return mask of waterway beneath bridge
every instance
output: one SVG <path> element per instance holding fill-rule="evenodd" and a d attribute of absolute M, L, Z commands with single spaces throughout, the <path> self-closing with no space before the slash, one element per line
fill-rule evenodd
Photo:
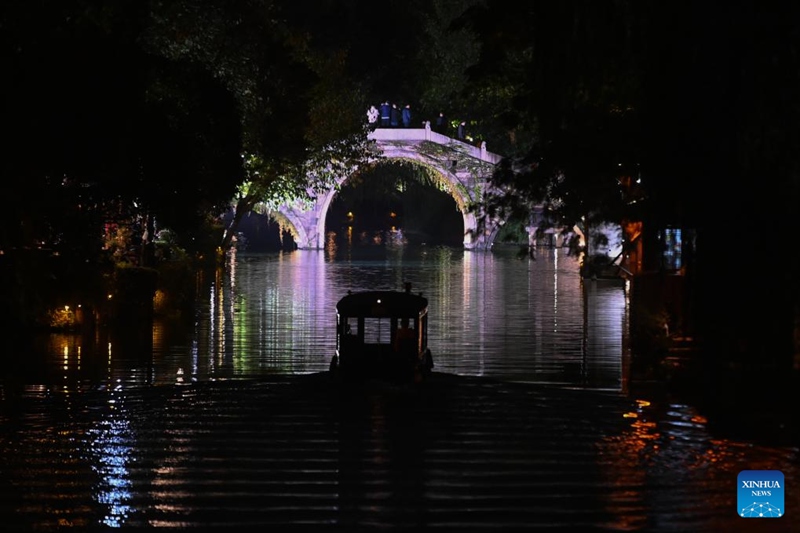
<path fill-rule="evenodd" d="M 327 249 L 268 254 L 238 254 L 214 279 L 199 278 L 196 314 L 187 321 L 156 321 L 151 338 L 120 342 L 58 334 L 48 335 L 35 350 L 12 355 L 27 361 L 23 371 L 4 371 L 0 401 L 0 518 L 11 530 L 124 527 L 285 527 L 350 530 L 362 527 L 479 530 L 579 527 L 585 530 L 708 531 L 795 531 L 800 492 L 791 484 L 799 475 L 797 442 L 782 435 L 737 434 L 712 422 L 699 406 L 657 390 L 642 390 L 629 383 L 629 290 L 624 283 L 581 280 L 576 259 L 561 249 L 541 248 L 534 258 L 519 259 L 514 247 L 485 253 L 447 247 L 353 246 L 331 240 Z M 371 383 L 354 390 L 341 390 L 325 376 L 334 348 L 335 302 L 350 289 L 400 289 L 406 281 L 430 299 L 430 341 L 435 363 L 433 379 L 420 386 L 391 386 Z M 739 518 L 737 476 L 742 470 L 779 470 L 788 482 L 779 519 Z"/>

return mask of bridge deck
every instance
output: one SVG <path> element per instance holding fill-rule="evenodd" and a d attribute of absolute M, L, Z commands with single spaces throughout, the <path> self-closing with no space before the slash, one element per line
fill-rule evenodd
<path fill-rule="evenodd" d="M 469 156 L 494 165 L 498 163 L 503 158 L 498 154 L 493 153 L 486 150 L 485 142 L 477 147 L 470 144 L 433 131 L 428 127 L 424 128 L 378 128 L 374 130 L 369 134 L 368 138 L 380 142 L 401 142 L 428 141 L 443 145 L 447 145 L 458 144 Z"/>

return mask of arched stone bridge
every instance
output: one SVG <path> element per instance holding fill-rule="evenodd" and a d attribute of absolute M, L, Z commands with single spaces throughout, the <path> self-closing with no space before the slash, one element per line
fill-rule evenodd
<path fill-rule="evenodd" d="M 476 216 L 468 211 L 469 204 L 480 199 L 486 184 L 501 156 L 487 151 L 484 142 L 479 148 L 430 130 L 430 126 L 427 122 L 425 128 L 378 128 L 369 133 L 369 138 L 375 141 L 385 158 L 409 160 L 425 166 L 434 171 L 434 179 L 439 179 L 439 185 L 453 197 L 463 217 L 464 227 L 464 247 L 468 249 L 489 250 L 500 225 L 492 225 L 478 233 Z M 280 221 L 292 235 L 299 249 L 323 249 L 325 245 L 325 223 L 327 212 L 337 192 L 337 188 L 332 188 L 315 199 L 312 205 L 302 204 L 284 204 L 271 215 Z M 350 177 L 339 180 L 338 187 Z"/>

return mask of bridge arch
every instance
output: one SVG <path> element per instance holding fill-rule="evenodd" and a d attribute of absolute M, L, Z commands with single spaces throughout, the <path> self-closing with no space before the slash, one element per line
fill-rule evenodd
<path fill-rule="evenodd" d="M 453 177 L 447 175 L 444 169 L 434 166 L 420 158 L 401 156 L 392 156 L 372 163 L 369 168 L 361 169 L 357 172 L 369 173 L 370 169 L 383 165 L 390 165 L 394 162 L 405 162 L 424 168 L 432 186 L 439 190 L 453 200 L 462 220 L 462 229 L 471 228 L 474 224 L 474 215 L 468 212 L 469 199 L 452 182 Z M 341 188 L 353 179 L 358 173 L 354 173 L 340 182 L 338 188 L 327 191 L 319 200 L 320 209 L 317 232 L 317 236 L 324 236 L 327 230 L 326 225 L 328 221 L 330 211 L 334 202 L 341 192 Z"/>
<path fill-rule="evenodd" d="M 498 224 L 491 224 L 478 234 L 476 216 L 468 210 L 470 204 L 480 199 L 496 164 L 501 160 L 500 156 L 487 152 L 485 144 L 476 147 L 434 132 L 426 123 L 426 128 L 378 128 L 369 135 L 381 150 L 383 160 L 394 160 L 407 161 L 427 168 L 435 182 L 453 198 L 463 218 L 464 235 L 463 244 L 466 249 L 490 249 L 499 228 Z M 332 202 L 342 185 L 353 176 L 338 179 L 336 186 L 317 196 L 313 201 L 298 201 L 280 206 L 277 213 L 270 214 L 289 231 L 300 249 L 325 249 L 326 219 Z"/>
<path fill-rule="evenodd" d="M 257 204 L 254 211 L 262 215 L 270 217 L 278 224 L 280 232 L 286 231 L 291 235 L 295 243 L 308 242 L 308 236 L 306 230 L 298 218 L 291 213 L 283 210 L 270 210 L 264 207 L 263 204 Z"/>

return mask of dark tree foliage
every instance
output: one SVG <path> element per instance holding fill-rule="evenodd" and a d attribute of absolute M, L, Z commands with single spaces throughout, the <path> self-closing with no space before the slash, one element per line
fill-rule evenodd
<path fill-rule="evenodd" d="M 300 0 L 286 3 L 282 11 L 293 26 L 304 29 L 316 49 L 324 50 L 336 50 L 344 52 L 347 57 L 347 74 L 352 79 L 361 81 L 370 91 L 364 104 L 375 103 L 382 99 L 389 99 L 399 103 L 415 98 L 412 89 L 415 77 L 413 55 L 416 49 L 420 26 L 419 21 L 420 7 L 426 3 L 421 0 L 404 1 L 392 0 L 376 3 L 368 3 L 357 0 Z M 364 106 L 362 114 L 367 110 Z"/>
<path fill-rule="evenodd" d="M 209 230 L 204 223 L 209 215 L 218 215 L 226 208 L 243 173 L 241 163 L 241 129 L 235 103 L 230 94 L 205 71 L 190 65 L 176 65 L 163 61 L 156 73 L 157 82 L 148 93 L 149 100 L 142 113 L 141 122 L 142 131 L 134 147 L 139 156 L 129 195 L 151 208 L 161 226 L 172 230 L 180 236 L 187 249 L 193 249 L 191 242 Z"/>
<path fill-rule="evenodd" d="M 370 4 L 359 0 L 301 0 L 287 3 L 284 12 L 294 25 L 305 28 L 317 48 L 343 51 L 347 55 L 346 68 L 349 79 L 358 80 L 365 89 L 365 106 L 387 100 L 402 105 L 409 103 L 414 111 L 415 121 L 432 120 L 441 110 L 454 119 L 463 115 L 465 105 L 461 98 L 467 79 L 465 70 L 476 61 L 479 44 L 469 23 L 465 25 L 462 18 L 465 11 L 481 0 L 390 0 Z"/>
<path fill-rule="evenodd" d="M 637 24 L 638 3 L 604 1 L 594 2 L 561 2 L 533 1 L 519 5 L 503 0 L 492 0 L 474 6 L 464 18 L 470 20 L 481 42 L 481 61 L 470 70 L 470 81 L 467 86 L 471 115 L 479 124 L 481 134 L 495 150 L 509 157 L 524 156 L 535 144 L 550 142 L 557 133 L 567 127 L 573 113 L 583 113 L 586 108 L 602 113 L 628 112 L 637 109 L 641 43 L 646 29 Z"/>
<path fill-rule="evenodd" d="M 244 149 L 271 159 L 300 159 L 306 156 L 304 138 L 309 106 L 309 89 L 317 80 L 317 75 L 310 69 L 304 56 L 308 48 L 303 36 L 293 32 L 284 9 L 287 2 L 264 0 L 249 2 L 224 2 L 216 0 L 152 2 L 149 21 L 140 39 L 145 49 L 156 55 L 168 58 L 177 64 L 186 63 L 206 73 L 221 84 L 235 100 L 242 128 Z"/>
<path fill-rule="evenodd" d="M 475 106 L 476 127 L 491 147 L 499 146 L 508 159 L 491 181 L 496 188 L 476 209 L 488 217 L 528 221 L 542 208 L 550 225 L 572 228 L 576 224 L 585 231 L 592 224 L 631 217 L 643 198 L 642 191 L 623 187 L 622 183 L 633 183 L 640 178 L 640 81 L 641 77 L 640 50 L 644 28 L 636 24 L 638 15 L 627 2 L 530 2 L 514 10 L 507 2 L 497 1 L 476 7 L 470 14 L 483 43 L 481 61 L 471 70 L 472 82 L 468 89 Z"/>
<path fill-rule="evenodd" d="M 180 229 L 196 228 L 206 213 L 220 207 L 232 193 L 241 170 L 238 120 L 232 99 L 214 79 L 197 68 L 167 62 L 142 50 L 137 41 L 147 14 L 134 3 L 109 5 L 105 10 L 89 8 L 81 3 L 65 2 L 55 10 L 30 11 L 11 4 L 2 19 L 15 29 L 3 48 L 9 59 L 12 82 L 6 86 L 5 117 L 14 135 L 10 142 L 9 156 L 4 161 L 4 187 L 17 188 L 30 216 L 46 219 L 53 211 L 42 210 L 39 201 L 45 190 L 27 187 L 31 182 L 57 188 L 67 183 L 92 196 L 92 201 L 81 204 L 85 215 L 99 221 L 108 209 L 122 210 L 126 215 L 149 214 Z M 79 231 L 67 231 L 79 241 L 87 236 Z M 64 202 L 72 201 L 70 196 L 54 194 Z M 99 235 L 102 228 L 97 227 L 87 235 Z M 39 240 L 48 240 L 48 235 L 38 235 Z"/>
<path fill-rule="evenodd" d="M 472 72 L 476 86 L 490 87 L 500 79 L 493 96 L 502 94 L 499 87 L 508 86 L 507 97 L 497 108 L 508 108 L 502 116 L 512 145 L 521 130 L 532 134 L 532 142 L 521 142 L 504 153 L 514 156 L 494 178 L 503 195 L 489 203 L 488 210 L 505 208 L 522 215 L 532 205 L 549 198 L 559 203 L 556 221 L 591 209 L 613 219 L 620 216 L 615 201 L 615 164 L 622 163 L 623 173 L 640 175 L 647 200 L 638 214 L 648 230 L 658 230 L 668 226 L 696 230 L 696 256 L 689 275 L 701 342 L 707 349 L 707 361 L 756 361 L 782 368 L 791 367 L 793 323 L 800 314 L 797 261 L 784 265 L 767 265 L 758 260 L 784 251 L 794 232 L 798 198 L 798 83 L 800 68 L 800 28 L 797 5 L 740 1 L 720 5 L 706 2 L 529 2 L 516 9 L 498 0 L 475 14 L 483 44 L 482 62 Z M 482 108 L 492 109 L 490 98 Z"/>
<path fill-rule="evenodd" d="M 242 58 L 240 43 L 220 37 L 229 47 L 196 51 L 188 43 L 190 35 L 177 25 L 158 26 L 165 18 L 166 3 L 154 2 L 94 2 L 65 1 L 42 6 L 28 2 L 5 2 L 0 9 L 0 49 L 9 82 L 3 84 L 4 123 L 9 132 L 0 182 L 0 195 L 11 204 L 0 217 L 1 272 L 25 290 L 3 294 L 3 304 L 24 314 L 35 313 L 36 301 L 54 303 L 63 296 L 46 293 L 49 279 L 61 280 L 52 288 L 98 286 L 107 254 L 101 238 L 111 223 L 133 229 L 131 246 L 146 245 L 155 237 L 155 230 L 169 226 L 181 246 L 191 252 L 203 252 L 213 246 L 210 236 L 212 217 L 226 208 L 244 174 L 241 156 L 244 140 L 275 157 L 302 157 L 305 131 L 290 109 L 296 101 L 304 114 L 302 91 L 309 69 L 296 69 L 287 51 L 269 39 L 258 69 L 234 68 L 234 60 Z M 251 39 L 270 19 L 223 12 L 229 19 L 247 20 Z M 201 10 L 195 21 L 212 19 L 217 10 Z M 129 258 L 145 262 L 149 257 L 140 250 Z M 247 92 L 258 95 L 248 100 L 241 95 Z M 285 42 L 286 36 L 278 35 L 275 40 Z"/>
<path fill-rule="evenodd" d="M 548 217 L 539 224 L 556 228 L 588 225 L 613 220 L 619 221 L 635 216 L 645 195 L 634 186 L 641 171 L 637 162 L 637 146 L 633 144 L 630 129 L 635 118 L 621 113 L 616 115 L 585 108 L 581 113 L 574 113 L 568 126 L 559 131 L 524 157 L 516 159 L 506 158 L 490 181 L 496 189 L 480 207 L 488 216 L 528 221 L 534 213 L 534 207 L 543 210 Z M 628 176 L 634 179 L 623 182 Z"/>
<path fill-rule="evenodd" d="M 96 212 L 113 211 L 117 220 L 147 221 L 152 229 L 167 227 L 175 232 L 189 251 L 201 250 L 198 235 L 211 230 L 206 222 L 226 208 L 245 177 L 242 155 L 244 151 L 263 162 L 261 175 L 269 175 L 262 187 L 292 176 L 301 181 L 297 168 L 309 158 L 309 150 L 319 149 L 361 130 L 363 101 L 358 100 L 359 90 L 343 82 L 335 71 L 335 52 L 327 65 L 310 43 L 304 20 L 292 18 L 292 2 L 257 1 L 238 4 L 208 0 L 197 2 L 63 2 L 39 9 L 27 2 L 5 3 L 0 15 L 4 30 L 3 52 L 12 84 L 5 86 L 6 124 L 15 134 L 6 160 L 4 185 L 46 183 L 56 188 L 63 177 L 92 191 Z M 36 191 L 23 188 L 19 196 L 28 204 L 19 210 L 46 220 L 48 214 L 37 208 Z M 0 246 L 26 235 L 11 216 Z M 303 188 L 300 182 L 288 184 L 287 191 Z"/>

